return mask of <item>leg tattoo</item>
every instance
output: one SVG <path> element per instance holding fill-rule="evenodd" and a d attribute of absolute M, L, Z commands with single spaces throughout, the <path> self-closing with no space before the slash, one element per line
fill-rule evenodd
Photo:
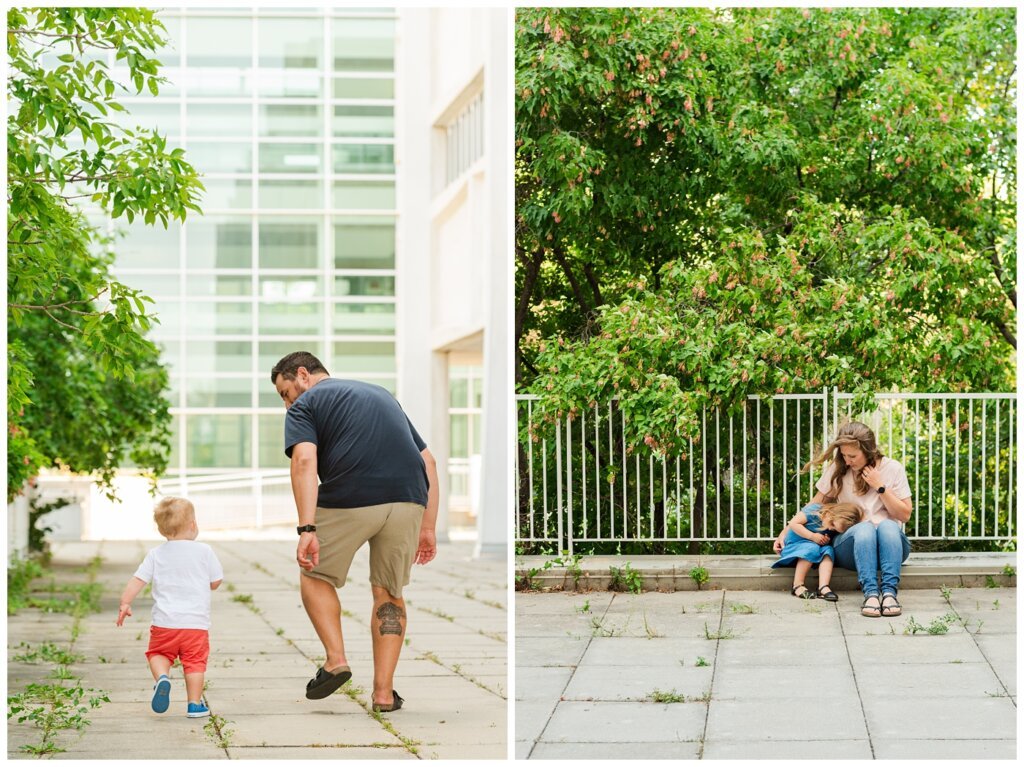
<path fill-rule="evenodd" d="M 401 635 L 402 631 L 401 621 L 405 616 L 404 611 L 392 602 L 385 602 L 377 609 L 376 616 L 380 621 L 379 633 L 383 636 L 388 634 Z"/>

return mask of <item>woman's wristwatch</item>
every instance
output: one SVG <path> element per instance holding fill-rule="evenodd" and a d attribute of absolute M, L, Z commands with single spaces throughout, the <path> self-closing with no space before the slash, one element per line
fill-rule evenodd
<path fill-rule="evenodd" d="M 302 533 L 309 532 L 316 532 L 316 526 L 311 524 L 301 526 L 297 526 L 297 533 L 301 535 Z"/>
<path fill-rule="evenodd" d="M 883 485 L 877 488 L 877 493 L 881 495 L 885 493 L 887 488 Z"/>

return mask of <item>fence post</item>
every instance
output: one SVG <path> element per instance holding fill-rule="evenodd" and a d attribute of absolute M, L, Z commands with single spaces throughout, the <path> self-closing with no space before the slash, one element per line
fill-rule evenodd
<path fill-rule="evenodd" d="M 558 553 L 562 551 L 563 535 L 563 499 L 562 495 L 563 485 L 562 469 L 561 436 L 561 419 L 556 420 L 556 494 L 557 502 L 556 511 L 558 534 Z"/>

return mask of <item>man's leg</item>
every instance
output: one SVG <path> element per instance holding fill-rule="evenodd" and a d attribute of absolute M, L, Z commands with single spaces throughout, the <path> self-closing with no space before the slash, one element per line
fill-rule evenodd
<path fill-rule="evenodd" d="M 337 591 L 332 583 L 316 578 L 300 575 L 300 587 L 303 605 L 325 650 L 326 657 L 323 668 L 330 673 L 340 666 L 348 665 L 345 655 L 341 623 L 341 609 Z"/>
<path fill-rule="evenodd" d="M 387 589 L 372 584 L 373 605 L 371 617 L 371 630 L 374 667 L 374 685 L 372 703 L 388 705 L 393 703 L 393 689 L 394 676 L 404 639 L 406 627 L 406 608 L 404 599 L 392 597 Z"/>
<path fill-rule="evenodd" d="M 833 544 L 836 566 L 857 572 L 859 582 L 865 597 L 879 594 L 878 579 L 878 545 L 875 527 L 871 522 L 865 521 L 855 525 L 837 538 Z"/>

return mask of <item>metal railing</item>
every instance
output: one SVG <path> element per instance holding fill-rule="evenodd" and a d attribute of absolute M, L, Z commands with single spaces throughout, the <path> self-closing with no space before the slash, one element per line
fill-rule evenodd
<path fill-rule="evenodd" d="M 855 396 L 826 389 L 819 393 L 750 397 L 737 412 L 702 411 L 699 434 L 676 455 L 656 455 L 640 440 L 629 439 L 629 424 L 614 400 L 583 410 L 576 418 L 543 425 L 534 420 L 535 395 L 517 395 L 517 506 L 515 537 L 518 544 L 543 544 L 572 552 L 580 544 L 626 542 L 767 541 L 775 537 L 791 516 L 814 496 L 820 471 L 800 469 L 823 449 L 843 421 L 860 419 L 874 430 L 882 453 L 904 464 L 910 482 L 915 512 L 904 528 L 909 537 L 921 540 L 1013 540 L 1016 491 L 1016 396 L 1012 394 L 875 394 L 873 409 L 855 413 Z"/>

